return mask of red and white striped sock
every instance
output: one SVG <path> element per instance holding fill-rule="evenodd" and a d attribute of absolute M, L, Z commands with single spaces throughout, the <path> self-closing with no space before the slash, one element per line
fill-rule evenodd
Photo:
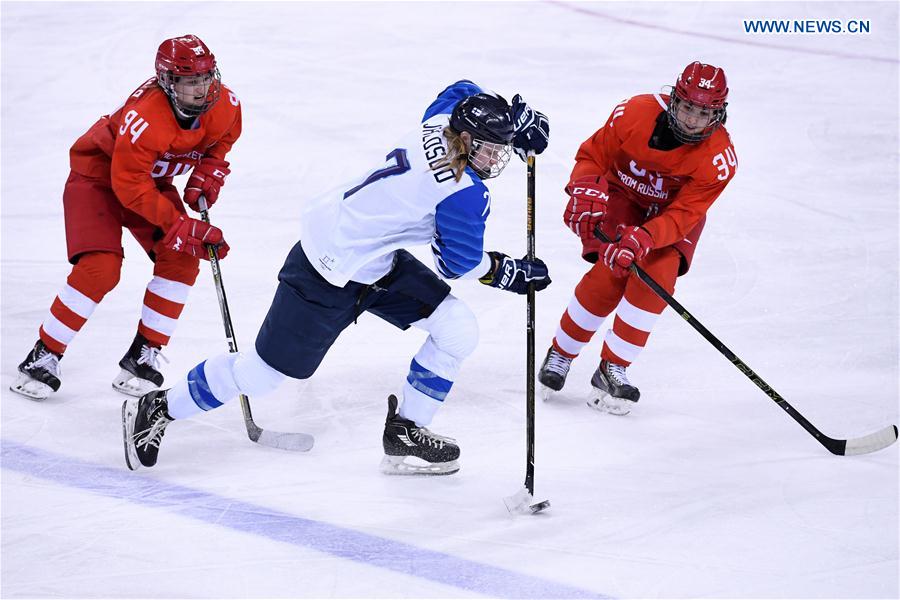
<path fill-rule="evenodd" d="M 40 328 L 40 338 L 49 350 L 62 356 L 68 345 L 90 317 L 98 304 L 90 298 L 67 283 L 58 294 L 51 306 L 50 312 L 43 322 Z"/>
<path fill-rule="evenodd" d="M 553 347 L 565 357 L 575 359 L 603 322 L 607 315 L 596 315 L 585 308 L 578 298 L 577 289 L 562 317 L 553 340 Z"/>
<path fill-rule="evenodd" d="M 142 335 L 152 344 L 158 346 L 163 346 L 167 344 L 176 327 L 178 318 L 183 310 L 192 286 L 186 284 L 155 276 L 148 285 L 145 293 L 140 323 L 137 331 Z"/>
<path fill-rule="evenodd" d="M 601 357 L 618 365 L 629 366 L 636 359 L 645 346 L 653 327 L 661 314 L 642 309 L 632 304 L 627 298 L 623 298 L 617 308 L 612 328 L 608 330 L 605 336 Z"/>

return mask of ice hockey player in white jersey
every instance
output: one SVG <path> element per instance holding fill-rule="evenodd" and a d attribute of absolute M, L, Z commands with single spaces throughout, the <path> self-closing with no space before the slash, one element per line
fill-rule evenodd
<path fill-rule="evenodd" d="M 313 200 L 303 214 L 301 236 L 285 261 L 273 301 L 252 350 L 215 356 L 197 365 L 171 389 L 155 391 L 124 403 L 122 411 L 126 464 L 132 469 L 156 464 L 161 440 L 168 423 L 219 407 L 242 393 L 254 397 L 273 391 L 286 378 L 310 378 L 340 333 L 364 312 L 370 312 L 403 330 L 413 326 L 430 334 L 412 360 L 399 404 L 396 396 L 390 394 L 383 440 L 382 470 L 387 473 L 445 475 L 458 471 L 459 448 L 454 439 L 432 433 L 427 427 L 447 396 L 464 359 L 476 349 L 478 325 L 470 307 L 452 295 L 445 279 L 478 279 L 481 283 L 524 295 L 530 282 L 539 291 L 551 284 L 547 267 L 541 260 L 514 259 L 502 253 L 483 251 L 483 235 L 492 200 L 484 181 L 501 174 L 514 151 L 524 159 L 528 152 L 541 153 L 549 142 L 549 121 L 516 94 L 511 103 L 465 79 L 444 89 L 425 112 L 420 125 L 385 153 L 384 163 L 359 178 Z M 407 252 L 404 247 L 430 245 L 438 275 Z"/>

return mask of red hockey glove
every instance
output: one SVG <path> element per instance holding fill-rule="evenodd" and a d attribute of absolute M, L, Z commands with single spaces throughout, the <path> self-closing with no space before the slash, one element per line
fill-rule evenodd
<path fill-rule="evenodd" d="M 221 229 L 199 220 L 190 218 L 182 214 L 177 221 L 171 226 L 162 241 L 165 247 L 172 250 L 189 254 L 197 258 L 209 260 L 207 245 L 212 245 L 218 247 L 218 259 L 224 259 L 230 249 L 225 241 Z"/>
<path fill-rule="evenodd" d="M 603 263 L 612 270 L 614 277 L 626 277 L 632 264 L 644 258 L 653 248 L 653 241 L 649 232 L 641 227 L 620 225 L 618 229 L 619 237 L 617 241 L 608 245 L 603 255 Z"/>
<path fill-rule="evenodd" d="M 199 199 L 201 195 L 205 197 L 208 209 L 216 202 L 220 188 L 224 185 L 225 177 L 230 173 L 229 162 L 213 158 L 202 158 L 199 163 L 195 166 L 186 186 L 184 194 L 184 201 L 193 211 L 200 212 Z"/>
<path fill-rule="evenodd" d="M 587 253 L 589 246 L 593 249 L 596 245 L 597 240 L 594 236 L 595 227 L 602 221 L 607 211 L 609 199 L 607 181 L 601 176 L 585 176 L 572 181 L 566 186 L 566 191 L 570 196 L 563 218 L 566 225 L 581 239 Z"/>

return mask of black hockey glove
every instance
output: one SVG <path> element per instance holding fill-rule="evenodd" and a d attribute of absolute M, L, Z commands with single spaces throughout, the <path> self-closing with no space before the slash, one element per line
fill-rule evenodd
<path fill-rule="evenodd" d="M 532 151 L 536 154 L 542 153 L 548 145 L 550 129 L 548 118 L 542 113 L 534 110 L 524 101 L 520 95 L 516 94 L 513 98 L 511 106 L 511 113 L 514 125 L 513 147 L 516 153 L 523 161 L 527 161 L 527 152 Z"/>
<path fill-rule="evenodd" d="M 525 259 L 514 259 L 500 252 L 488 252 L 492 260 L 492 269 L 478 281 L 484 284 L 519 294 L 527 294 L 528 284 L 533 282 L 535 291 L 544 290 L 551 282 L 547 267 L 544 262 L 536 258 L 532 261 Z"/>

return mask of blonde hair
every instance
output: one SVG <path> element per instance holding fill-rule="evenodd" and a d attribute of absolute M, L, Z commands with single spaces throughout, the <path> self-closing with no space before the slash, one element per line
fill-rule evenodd
<path fill-rule="evenodd" d="M 468 151 L 465 143 L 458 132 L 448 126 L 443 129 L 443 135 L 447 142 L 447 153 L 444 159 L 436 163 L 430 170 L 437 171 L 448 168 L 452 171 L 457 182 L 461 180 L 468 162 Z"/>

